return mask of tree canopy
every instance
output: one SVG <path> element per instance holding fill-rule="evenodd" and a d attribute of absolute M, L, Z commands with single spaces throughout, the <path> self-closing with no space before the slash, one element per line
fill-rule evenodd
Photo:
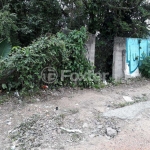
<path fill-rule="evenodd" d="M 26 46 L 30 44 L 34 40 L 42 35 L 49 34 L 54 34 L 60 30 L 63 27 L 71 29 L 78 29 L 82 26 L 86 26 L 89 32 L 94 33 L 99 30 L 101 37 L 108 37 L 112 38 L 115 36 L 123 36 L 130 37 L 128 36 L 137 37 L 142 37 L 148 35 L 149 30 L 147 29 L 148 25 L 145 20 L 150 19 L 150 5 L 148 1 L 144 0 L 97 0 L 75 0 L 77 1 L 69 0 L 31 0 L 0 0 L 0 38 L 2 39 L 9 38 L 13 45 L 17 45 Z"/>
<path fill-rule="evenodd" d="M 144 0 L 112 0 L 90 0 L 89 2 L 85 2 L 87 7 L 87 12 L 89 15 L 89 31 L 95 33 L 96 30 L 101 31 L 99 32 L 103 35 L 112 36 L 124 36 L 128 37 L 129 36 L 138 37 L 143 36 L 148 34 L 147 26 L 148 26 L 145 21 L 150 18 L 150 4 Z"/>

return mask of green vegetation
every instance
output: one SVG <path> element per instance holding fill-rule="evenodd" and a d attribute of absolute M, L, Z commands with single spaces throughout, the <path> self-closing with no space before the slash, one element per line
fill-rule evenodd
<path fill-rule="evenodd" d="M 133 97 L 133 100 L 135 101 L 131 102 L 125 102 L 113 105 L 117 108 L 119 108 L 127 106 L 132 105 L 136 103 L 138 103 L 148 101 L 148 98 L 146 94 L 143 94 L 142 97 Z"/>
<path fill-rule="evenodd" d="M 4 40 L 0 43 L 0 51 L 1 49 L 0 53 L 0 57 L 4 58 L 7 57 L 11 50 L 11 46 L 6 39 Z"/>
<path fill-rule="evenodd" d="M 100 35 L 102 43 L 107 41 L 106 40 L 112 40 L 114 36 L 135 37 L 140 37 L 147 36 L 148 32 L 147 27 L 148 26 L 145 21 L 150 18 L 150 7 L 149 3 L 145 0 L 125 0 L 88 0 L 62 0 L 58 2 L 57 0 L 31 0 L 0 0 L 0 38 L 4 39 L 9 38 L 13 46 L 19 45 L 20 46 L 28 46 L 34 40 L 39 37 L 48 33 L 56 34 L 62 27 L 66 27 L 72 30 L 77 29 L 77 30 L 86 25 L 90 33 L 94 33 L 98 30 L 101 34 Z"/>
<path fill-rule="evenodd" d="M 111 73 L 112 59 L 113 40 L 115 36 L 132 37 L 143 37 L 149 35 L 148 25 L 145 20 L 150 19 L 150 4 L 144 0 L 112 0 L 75 0 L 77 1 L 69 0 L 43 0 L 1 0 L 0 3 L 0 48 L 0 56 L 4 57 L 0 61 L 0 87 L 7 90 L 16 89 L 21 89 L 30 90 L 40 86 L 41 82 L 41 71 L 45 66 L 50 66 L 56 69 L 59 75 L 61 70 L 69 70 L 72 72 L 76 72 L 83 76 L 83 80 L 79 82 L 70 82 L 70 80 L 61 81 L 59 76 L 58 80 L 53 84 L 49 85 L 52 87 L 65 86 L 94 87 L 98 88 L 102 85 L 99 80 L 92 71 L 91 72 L 91 79 L 82 75 L 87 71 L 92 70 Z M 93 66 L 86 60 L 85 55 L 86 51 L 84 47 L 87 37 L 87 33 L 96 33 L 97 30 L 101 33 L 97 36 L 96 49 L 96 67 Z M 62 28 L 66 28 L 68 32 L 64 35 Z M 13 47 L 10 54 L 10 44 Z"/>
<path fill-rule="evenodd" d="M 41 73 L 42 69 L 48 65 L 56 69 L 59 74 L 61 73 L 61 70 L 69 70 L 72 72 L 80 73 L 80 75 L 84 74 L 90 70 L 93 70 L 93 66 L 90 63 L 85 56 L 86 52 L 85 47 L 85 42 L 87 38 L 86 28 L 82 28 L 78 31 L 76 30 L 70 31 L 68 35 L 61 32 L 59 32 L 55 35 L 44 36 L 39 38 L 30 45 L 24 48 L 18 47 L 13 47 L 12 52 L 7 58 L 0 60 L 0 78 L 3 78 L 3 73 L 8 74 L 11 69 L 14 72 L 9 76 L 7 77 L 5 88 L 7 83 L 7 90 L 22 88 L 25 90 L 30 90 L 34 88 L 39 87 L 41 83 Z M 57 81 L 49 86 L 52 86 L 66 86 L 70 86 L 91 87 L 100 86 L 100 79 L 93 73 L 91 73 L 92 78 L 89 79 L 88 76 L 84 76 L 83 81 L 72 82 L 68 79 L 61 81 L 59 76 Z"/>
<path fill-rule="evenodd" d="M 139 68 L 141 73 L 143 77 L 150 78 L 150 56 L 146 57 L 145 57 L 143 61 L 142 59 L 142 63 L 140 67 Z"/>

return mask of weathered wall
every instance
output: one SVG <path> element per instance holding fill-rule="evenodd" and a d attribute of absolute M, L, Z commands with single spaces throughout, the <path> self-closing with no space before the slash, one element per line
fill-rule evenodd
<path fill-rule="evenodd" d="M 88 40 L 86 44 L 87 50 L 87 55 L 86 56 L 89 61 L 93 64 L 95 63 L 95 41 L 96 39 L 94 34 L 89 34 Z"/>
<path fill-rule="evenodd" d="M 114 40 L 113 56 L 113 65 L 112 76 L 115 80 L 119 80 L 120 78 L 124 77 L 125 60 L 126 44 L 126 38 L 116 37 Z"/>
<path fill-rule="evenodd" d="M 113 78 L 116 80 L 123 78 L 129 78 L 136 77 L 140 76 L 139 67 L 139 66 L 141 63 L 141 62 L 145 56 L 149 56 L 150 54 L 150 41 L 149 39 L 131 38 L 126 38 L 116 37 L 114 40 L 113 58 Z"/>

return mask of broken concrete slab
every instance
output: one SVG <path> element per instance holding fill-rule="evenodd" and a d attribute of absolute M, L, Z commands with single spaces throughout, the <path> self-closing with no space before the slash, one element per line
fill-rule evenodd
<path fill-rule="evenodd" d="M 103 116 L 106 117 L 114 117 L 122 119 L 132 119 L 134 118 L 139 114 L 146 109 L 149 109 L 150 107 L 150 101 L 146 101 L 148 102 L 142 102 L 128 106 L 121 108 L 120 108 L 113 110 L 103 113 Z"/>

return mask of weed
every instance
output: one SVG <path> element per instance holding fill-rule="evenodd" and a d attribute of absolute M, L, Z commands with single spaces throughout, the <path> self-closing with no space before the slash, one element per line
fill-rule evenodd
<path fill-rule="evenodd" d="M 146 94 L 142 94 L 142 97 L 133 97 L 134 101 L 132 102 L 128 102 L 120 103 L 114 106 L 117 108 L 119 108 L 131 105 L 136 103 L 143 102 L 148 100 L 148 96 L 147 98 Z"/>
<path fill-rule="evenodd" d="M 121 84 L 121 80 L 117 81 L 113 78 L 111 76 L 108 81 L 109 83 L 115 86 L 117 86 Z"/>
<path fill-rule="evenodd" d="M 58 126 L 59 126 L 63 125 L 64 117 L 65 119 L 65 114 L 61 114 L 57 116 L 54 118 L 54 119 Z"/>
<path fill-rule="evenodd" d="M 72 114 L 75 114 L 79 112 L 79 109 L 71 109 L 68 111 Z"/>
<path fill-rule="evenodd" d="M 74 133 L 71 135 L 71 141 L 73 142 L 77 142 L 82 140 L 82 138 L 80 134 Z"/>

